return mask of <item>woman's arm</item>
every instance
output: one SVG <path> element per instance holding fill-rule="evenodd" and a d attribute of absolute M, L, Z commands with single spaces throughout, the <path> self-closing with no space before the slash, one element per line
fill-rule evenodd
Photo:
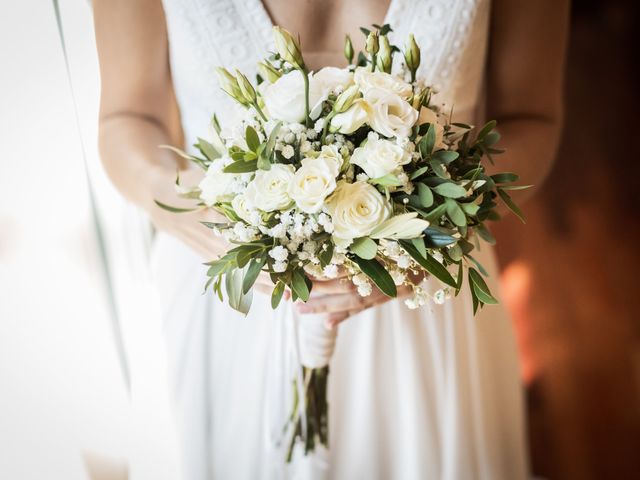
<path fill-rule="evenodd" d="M 488 168 L 494 171 L 515 171 L 520 175 L 522 184 L 539 185 L 548 173 L 553 162 L 561 130 L 563 106 L 563 76 L 568 29 L 569 0 L 493 0 L 488 62 L 487 117 L 498 120 L 498 129 L 502 136 L 500 147 L 506 148 L 506 153 L 495 157 L 496 165 Z M 371 296 L 362 298 L 357 295 L 350 286 L 333 281 L 328 283 L 318 282 L 314 283 L 314 290 L 325 290 L 329 296 L 311 299 L 304 305 L 298 306 L 302 311 L 315 313 L 330 312 L 329 322 L 333 325 L 363 310 L 386 302 L 390 299 L 376 290 Z M 517 200 L 523 200 L 522 192 L 513 192 L 519 194 Z"/>
<path fill-rule="evenodd" d="M 506 153 L 495 157 L 496 166 L 489 166 L 490 171 L 514 171 L 520 175 L 522 184 L 540 185 L 551 169 L 560 137 L 563 118 L 563 82 L 570 7 L 569 0 L 539 0 L 534 2 L 521 0 L 493 0 L 487 79 L 487 118 L 496 119 L 502 138 L 499 146 L 506 149 Z M 531 189 L 514 193 L 519 201 L 536 189 Z"/>
<path fill-rule="evenodd" d="M 164 14 L 160 0 L 94 0 L 94 18 L 102 84 L 100 109 L 99 142 L 101 157 L 106 170 L 113 183 L 124 196 L 148 212 L 155 226 L 179 238 L 207 259 L 213 258 L 223 251 L 224 243 L 198 222 L 203 220 L 220 221 L 212 212 L 200 211 L 177 215 L 160 209 L 154 202 L 154 198 L 175 206 L 183 202 L 174 191 L 175 172 L 180 169 L 186 184 L 196 183 L 201 173 L 189 169 L 171 152 L 158 148 L 160 144 L 182 145 L 182 137 L 178 107 L 174 95 L 168 59 L 168 45 Z"/>

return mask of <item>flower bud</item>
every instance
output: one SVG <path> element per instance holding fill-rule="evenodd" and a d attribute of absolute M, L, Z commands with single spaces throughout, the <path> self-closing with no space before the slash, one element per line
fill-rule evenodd
<path fill-rule="evenodd" d="M 258 63 L 258 71 L 261 76 L 270 83 L 274 83 L 279 79 L 282 74 L 277 70 L 266 60 Z"/>
<path fill-rule="evenodd" d="M 216 67 L 215 70 L 218 76 L 218 78 L 221 89 L 241 104 L 246 105 L 247 103 L 241 91 L 237 80 L 229 71 L 224 68 L 220 67 Z"/>
<path fill-rule="evenodd" d="M 240 71 L 236 69 L 236 76 L 240 91 L 241 91 L 242 95 L 247 103 L 255 103 L 257 97 L 256 92 L 250 81 Z"/>
<path fill-rule="evenodd" d="M 301 70 L 305 68 L 305 65 L 299 45 L 290 32 L 278 26 L 274 26 L 273 29 L 274 40 L 276 49 L 281 58 L 292 65 L 296 68 Z"/>
<path fill-rule="evenodd" d="M 378 69 L 383 72 L 390 73 L 392 65 L 392 55 L 393 53 L 388 39 L 386 35 L 380 36 L 380 46 L 378 54 L 376 60 Z"/>
<path fill-rule="evenodd" d="M 379 49 L 378 32 L 376 31 L 371 31 L 368 35 L 366 41 L 365 49 L 369 54 L 374 55 L 378 53 Z"/>
<path fill-rule="evenodd" d="M 356 85 L 352 85 L 341 93 L 337 98 L 333 106 L 333 111 L 336 113 L 340 113 L 344 112 L 350 108 L 353 103 L 360 95 L 359 87 Z"/>
<path fill-rule="evenodd" d="M 344 55 L 350 65 L 352 63 L 354 55 L 354 51 L 352 43 L 349 35 L 345 35 L 344 50 Z"/>
<path fill-rule="evenodd" d="M 420 49 L 415 40 L 413 34 L 410 34 L 408 44 L 406 45 L 404 55 L 406 64 L 409 69 L 412 72 L 412 76 L 414 76 L 420 64 Z"/>

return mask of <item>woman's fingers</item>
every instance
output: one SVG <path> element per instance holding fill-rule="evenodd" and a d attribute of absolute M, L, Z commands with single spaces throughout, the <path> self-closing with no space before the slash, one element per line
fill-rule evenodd
<path fill-rule="evenodd" d="M 314 280 L 312 290 L 315 292 L 325 294 L 334 294 L 354 292 L 357 290 L 354 284 L 346 278 L 337 278 L 330 280 Z"/>

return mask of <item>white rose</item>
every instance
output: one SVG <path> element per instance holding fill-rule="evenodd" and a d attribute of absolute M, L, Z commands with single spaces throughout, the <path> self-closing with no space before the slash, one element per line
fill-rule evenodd
<path fill-rule="evenodd" d="M 405 137 L 409 136 L 411 129 L 418 119 L 418 111 L 413 108 L 409 103 L 398 95 L 381 89 L 372 88 L 366 92 L 364 99 L 371 105 L 371 114 L 368 121 L 371 127 L 379 133 L 387 137 Z"/>
<path fill-rule="evenodd" d="M 283 75 L 275 82 L 264 88 L 263 97 L 267 114 L 272 118 L 289 122 L 303 122 L 305 117 L 305 102 L 304 81 L 302 73 L 297 69 Z M 313 120 L 320 115 L 323 102 L 328 98 L 329 94 L 338 87 L 344 88 L 352 82 L 352 75 L 348 70 L 331 67 L 326 67 L 314 74 L 309 74 L 309 100 L 310 116 Z"/>
<path fill-rule="evenodd" d="M 429 123 L 434 125 L 436 137 L 435 146 L 435 150 L 447 148 L 446 144 L 444 142 L 444 127 L 438 122 L 438 118 L 436 113 L 432 110 L 426 107 L 422 107 L 420 111 L 419 117 L 417 123 L 420 125 L 425 123 Z"/>
<path fill-rule="evenodd" d="M 258 217 L 256 217 L 256 211 L 254 207 L 249 203 L 244 195 L 240 194 L 233 197 L 231 204 L 234 211 L 240 218 L 250 224 L 255 224 Z"/>
<path fill-rule="evenodd" d="M 371 111 L 371 108 L 367 102 L 362 99 L 357 99 L 347 111 L 335 115 L 330 122 L 332 131 L 344 134 L 351 134 L 367 122 Z"/>
<path fill-rule="evenodd" d="M 333 195 L 328 200 L 327 204 L 334 228 L 333 236 L 340 240 L 350 240 L 368 235 L 378 225 L 390 217 L 392 210 L 390 203 L 380 194 L 376 188 L 365 182 L 356 182 L 352 184 L 341 181 Z"/>
<path fill-rule="evenodd" d="M 344 160 L 340 152 L 338 147 L 334 145 L 323 145 L 320 153 L 316 159 L 321 159 L 325 161 L 330 163 L 335 170 L 335 176 L 337 177 L 339 173 L 343 166 Z M 301 161 L 304 165 L 305 160 Z"/>
<path fill-rule="evenodd" d="M 372 72 L 362 66 L 356 69 L 354 76 L 354 80 L 364 94 L 373 88 L 385 90 L 387 92 L 396 94 L 406 99 L 412 95 L 412 86 L 400 79 L 388 73 L 376 71 L 377 72 Z"/>
<path fill-rule="evenodd" d="M 216 203 L 229 200 L 235 189 L 234 188 L 239 179 L 238 175 L 222 172 L 225 165 L 231 161 L 228 157 L 222 157 L 211 163 L 204 177 L 198 185 L 201 191 L 200 198 L 207 206 L 211 206 Z"/>
<path fill-rule="evenodd" d="M 297 170 L 295 174 L 289 190 L 289 195 L 296 203 L 301 210 L 307 213 L 316 213 L 320 211 L 324 205 L 325 199 L 336 189 L 336 177 L 339 172 L 339 167 L 334 157 L 330 155 L 321 155 L 316 158 L 306 158 L 302 160 L 302 166 Z"/>
<path fill-rule="evenodd" d="M 355 149 L 351 157 L 350 162 L 361 167 L 370 178 L 378 178 L 396 171 L 403 165 L 408 164 L 411 160 L 411 155 L 401 147 L 394 142 L 384 139 L 380 139 L 376 133 L 370 132 L 367 140 L 365 144 Z"/>
<path fill-rule="evenodd" d="M 283 210 L 291 204 L 291 199 L 288 193 L 289 185 L 293 178 L 294 170 L 292 165 L 275 164 L 268 170 L 261 170 L 257 171 L 254 178 L 247 187 L 245 194 L 246 199 L 250 205 L 263 211 Z"/>

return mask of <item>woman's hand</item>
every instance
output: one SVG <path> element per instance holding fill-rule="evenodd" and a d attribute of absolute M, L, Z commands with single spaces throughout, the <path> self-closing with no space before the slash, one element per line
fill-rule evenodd
<path fill-rule="evenodd" d="M 202 224 L 202 222 L 219 223 L 225 223 L 229 221 L 223 215 L 210 208 L 199 208 L 191 212 L 175 213 L 162 209 L 155 202 L 146 208 L 155 227 L 175 237 L 190 247 L 203 258 L 203 262 L 214 260 L 234 246 L 221 237 L 214 235 L 211 229 Z M 169 177 L 166 171 L 157 171 L 152 183 L 153 197 L 163 203 L 180 208 L 193 208 L 196 201 L 179 197 L 175 190 L 174 180 Z M 203 176 L 203 171 L 193 168 L 180 172 L 180 184 L 186 187 L 197 186 Z M 253 286 L 259 292 L 270 295 L 273 290 L 274 286 L 268 274 L 261 272 Z"/>
<path fill-rule="evenodd" d="M 333 280 L 314 280 L 312 291 L 322 296 L 312 297 L 305 303 L 296 304 L 299 313 L 328 313 L 327 326 L 334 329 L 340 322 L 369 308 L 383 304 L 393 299 L 374 286 L 370 295 L 363 297 L 358 294 L 356 286 L 344 276 Z M 407 286 L 399 286 L 397 298 L 403 298 L 412 295 L 412 289 Z"/>

